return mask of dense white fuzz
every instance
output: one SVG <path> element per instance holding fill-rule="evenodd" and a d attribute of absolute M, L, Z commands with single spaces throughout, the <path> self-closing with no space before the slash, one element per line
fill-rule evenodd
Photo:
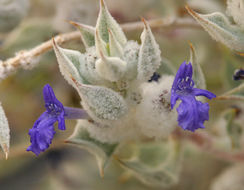
<path fill-rule="evenodd" d="M 0 60 L 0 79 L 4 79 L 11 73 L 15 72 L 15 67 L 9 64 L 7 65 L 4 64 L 3 61 Z"/>
<path fill-rule="evenodd" d="M 96 70 L 96 64 L 95 64 L 98 59 L 95 49 L 95 47 L 89 47 L 91 48 L 87 48 L 87 52 L 85 53 L 83 58 L 80 59 L 80 65 L 79 70 L 81 74 L 81 75 L 88 83 L 96 85 L 110 85 L 108 81 L 106 81 L 102 78 L 99 75 Z"/>
<path fill-rule="evenodd" d="M 131 80 L 135 79 L 137 75 L 137 69 L 139 53 L 140 47 L 138 43 L 134 41 L 128 41 L 124 47 L 123 52 L 123 59 L 127 64 L 126 69 L 126 73 L 125 75 L 126 79 Z"/>
<path fill-rule="evenodd" d="M 153 35 L 150 28 L 149 24 L 144 20 L 144 30 L 142 34 L 141 35 L 141 45 L 139 55 L 138 70 L 138 74 L 137 78 L 140 80 L 145 81 L 149 80 L 153 74 L 159 67 L 161 63 L 160 50 L 158 44 L 157 44 Z"/>
<path fill-rule="evenodd" d="M 117 93 L 108 88 L 98 86 L 86 85 L 82 85 L 78 84 L 78 89 L 82 99 L 82 104 L 85 109 L 93 119 L 100 121 L 113 120 L 116 120 L 120 118 L 126 114 L 128 109 L 126 104 L 123 98 Z"/>
<path fill-rule="evenodd" d="M 126 117 L 123 117 L 123 119 L 112 122 L 108 125 L 104 125 L 100 123 L 100 124 L 85 120 L 81 120 L 80 122 L 85 129 L 90 133 L 91 137 L 92 137 L 104 143 L 115 143 L 123 141 L 134 140 L 139 139 L 142 135 L 139 128 L 137 126 L 133 121 L 134 121 L 133 115 L 134 117 L 133 111 L 132 111 L 128 113 Z"/>
<path fill-rule="evenodd" d="M 234 21 L 244 30 L 244 0 L 227 0 L 227 14 L 233 17 Z"/>
<path fill-rule="evenodd" d="M 165 76 L 157 82 L 146 83 L 142 84 L 142 99 L 140 104 L 138 105 L 136 113 L 136 119 L 144 135 L 151 137 L 155 137 L 158 138 L 162 137 L 166 137 L 174 130 L 177 125 L 177 119 L 176 121 L 177 115 L 175 110 L 171 110 L 170 105 L 170 92 L 174 77 L 172 76 Z"/>
<path fill-rule="evenodd" d="M 126 67 L 126 62 L 117 57 L 107 57 L 101 54 L 101 58 L 96 62 L 96 70 L 99 75 L 105 79 L 111 81 L 111 82 L 115 82 L 122 78 L 124 75 Z"/>
<path fill-rule="evenodd" d="M 112 31 L 116 38 L 122 46 L 127 42 L 127 40 L 124 33 L 119 25 L 114 19 L 109 12 L 105 3 L 103 0 L 100 0 L 100 10 L 96 26 L 96 30 L 98 30 L 100 37 L 101 35 L 102 40 L 106 42 L 107 43 L 109 43 L 109 36 L 108 29 L 110 29 Z"/>
<path fill-rule="evenodd" d="M 244 51 L 244 32 L 241 28 L 236 25 L 233 25 L 224 14 L 218 12 L 210 14 L 202 15 L 204 14 L 198 14 L 188 7 L 187 6 L 188 11 L 199 23 L 210 35 L 212 38 L 224 44 L 231 49 L 233 49 L 240 52 Z"/>

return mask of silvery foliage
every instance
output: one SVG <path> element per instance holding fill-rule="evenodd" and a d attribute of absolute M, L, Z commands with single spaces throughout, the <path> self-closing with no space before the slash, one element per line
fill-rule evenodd
<path fill-rule="evenodd" d="M 28 11 L 29 7 L 29 0 L 0 0 L 0 32 L 7 32 L 11 30 L 16 27 L 19 23 L 26 15 Z"/>
<path fill-rule="evenodd" d="M 134 41 L 128 41 L 122 30 L 115 20 L 110 15 L 103 1 L 95 28 L 80 24 L 76 24 L 80 30 L 82 35 L 82 39 L 86 47 L 86 53 L 83 54 L 77 51 L 60 48 L 54 41 L 54 48 L 61 72 L 65 78 L 79 93 L 82 99 L 81 104 L 89 114 L 91 118 L 91 126 L 87 128 L 91 135 L 102 142 L 115 143 L 125 140 L 144 137 L 144 136 L 155 137 L 166 137 L 173 131 L 176 124 L 176 113 L 170 109 L 170 90 L 173 80 L 173 76 L 163 76 L 159 82 L 155 82 L 149 83 L 148 81 L 161 64 L 160 50 L 158 45 L 155 40 L 148 23 L 144 21 L 145 26 L 141 36 L 141 45 Z M 155 125 L 149 125 L 152 121 Z M 149 134 L 154 130 L 154 134 Z"/>
<path fill-rule="evenodd" d="M 10 140 L 10 133 L 8 121 L 4 111 L 0 103 L 0 144 L 5 154 L 7 160 L 8 157 Z"/>
<path fill-rule="evenodd" d="M 99 16 L 95 27 L 72 22 L 80 31 L 82 40 L 86 48 L 86 52 L 82 54 L 78 51 L 65 49 L 60 47 L 53 40 L 53 45 L 61 73 L 68 82 L 71 85 L 77 90 L 82 100 L 81 105 L 88 113 L 91 119 L 87 120 L 79 120 L 73 135 L 66 141 L 87 149 L 96 156 L 101 175 L 103 176 L 105 166 L 109 159 L 118 149 L 118 145 L 127 141 L 134 140 L 140 140 L 148 138 L 167 139 L 174 130 L 177 125 L 177 116 L 176 111 L 170 109 L 170 92 L 174 76 L 163 75 L 159 81 L 147 82 L 161 65 L 161 53 L 150 28 L 149 24 L 144 20 L 144 29 L 141 35 L 141 43 L 140 45 L 135 41 L 128 40 L 119 25 L 109 13 L 104 1 L 101 0 Z M 118 159 L 122 166 L 142 175 L 135 175 L 142 181 L 150 185 L 159 186 L 168 186 L 176 183 L 178 169 L 168 171 L 168 168 L 179 166 L 179 155 L 176 159 L 166 159 L 172 161 L 165 163 L 161 163 L 160 167 L 142 164 L 139 158 L 127 166 L 123 160 Z M 174 146 L 166 156 L 174 155 L 179 153 L 179 149 Z M 159 146 L 163 144 L 167 145 L 166 141 L 158 141 Z M 156 177 L 160 173 L 160 180 Z M 150 180 L 145 179 L 150 176 Z"/>
<path fill-rule="evenodd" d="M 218 12 L 213 13 L 209 14 L 201 14 L 197 13 L 188 7 L 187 8 L 188 11 L 199 23 L 211 36 L 214 39 L 224 44 L 229 48 L 239 52 L 244 52 L 244 19 L 243 21 L 244 13 L 244 0 L 227 0 L 227 13 L 228 17 L 222 13 Z"/>

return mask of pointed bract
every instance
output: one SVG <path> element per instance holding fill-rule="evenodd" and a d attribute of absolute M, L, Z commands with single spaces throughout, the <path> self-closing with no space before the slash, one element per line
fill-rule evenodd
<path fill-rule="evenodd" d="M 122 58 L 123 53 L 123 49 L 122 47 L 115 37 L 115 36 L 111 30 L 109 28 L 109 42 L 110 56 L 113 57 L 117 57 Z"/>
<path fill-rule="evenodd" d="M 141 45 L 139 55 L 138 70 L 138 74 L 137 78 L 140 80 L 145 81 L 149 81 L 153 74 L 159 67 L 161 63 L 160 50 L 158 44 L 157 44 L 153 35 L 151 31 L 150 27 L 147 22 L 143 19 L 144 25 L 144 30 L 142 34 L 141 35 Z"/>
<path fill-rule="evenodd" d="M 136 78 L 137 76 L 137 68 L 139 56 L 139 53 L 140 47 L 138 43 L 134 41 L 128 41 L 123 50 L 123 59 L 126 63 L 126 71 L 125 78 L 129 80 L 132 80 Z"/>
<path fill-rule="evenodd" d="M 94 155 L 96 158 L 100 173 L 100 176 L 103 177 L 104 175 L 104 170 L 111 156 L 114 152 L 117 146 L 117 144 L 109 144 L 100 142 L 97 140 L 91 137 L 87 130 L 83 128 L 80 122 L 78 122 L 76 126 L 75 130 L 73 133 L 66 142 L 69 143 L 74 144 L 80 147 L 85 149 Z"/>
<path fill-rule="evenodd" d="M 94 46 L 95 46 L 95 29 L 94 27 L 79 23 L 71 21 L 69 22 L 76 27 L 77 28 L 78 28 L 81 34 L 81 38 L 86 48 L 88 48 Z"/>
<path fill-rule="evenodd" d="M 200 65 L 197 60 L 196 55 L 195 49 L 193 45 L 190 42 L 190 57 L 189 62 L 192 63 L 193 71 L 193 81 L 195 82 L 195 86 L 198 88 L 202 89 L 206 89 L 206 84 L 204 75 Z"/>
<path fill-rule="evenodd" d="M 242 52 L 244 51 L 244 32 L 241 28 L 236 25 L 232 25 L 226 16 L 221 13 L 215 12 L 217 13 L 207 14 L 205 15 L 197 13 L 188 7 L 186 5 L 186 8 L 188 11 L 199 23 L 210 35 L 212 38 L 224 44 L 231 49 Z"/>
<path fill-rule="evenodd" d="M 100 58 L 101 56 L 101 52 L 105 55 L 107 55 L 108 57 L 109 53 L 108 43 L 106 43 L 104 42 L 99 34 L 99 33 L 96 29 L 95 36 L 95 41 L 96 53 Z"/>
<path fill-rule="evenodd" d="M 87 83 L 86 82 L 81 76 L 79 72 L 80 63 L 84 58 L 84 54 L 83 56 L 80 52 L 72 50 L 64 49 L 60 47 L 56 44 L 55 40 L 53 40 L 53 46 L 58 62 L 60 70 L 64 77 L 68 82 L 70 84 L 75 87 L 75 86 L 71 78 L 75 78 L 78 82 L 79 81 L 83 83 Z"/>
<path fill-rule="evenodd" d="M 107 43 L 109 43 L 109 36 L 108 29 L 109 29 L 114 33 L 115 37 L 123 47 L 127 41 L 127 40 L 124 33 L 119 25 L 111 15 L 109 12 L 105 3 L 104 0 L 100 0 L 100 10 L 96 26 L 96 30 L 98 30 L 99 34 L 103 40 L 104 41 Z"/>

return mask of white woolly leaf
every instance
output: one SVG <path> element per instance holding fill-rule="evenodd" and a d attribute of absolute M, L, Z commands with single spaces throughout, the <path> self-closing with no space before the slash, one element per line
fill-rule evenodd
<path fill-rule="evenodd" d="M 102 120 L 109 120 L 109 121 L 118 119 L 125 115 L 127 111 L 127 106 L 122 96 L 108 88 L 99 86 L 86 85 L 82 85 L 78 84 L 78 89 L 82 99 L 82 104 L 85 109 L 88 113 L 92 117 Z"/>
<path fill-rule="evenodd" d="M 111 30 L 109 30 L 109 44 L 110 56 L 115 57 L 119 57 L 121 58 L 123 54 L 123 49 L 122 47 L 115 37 L 115 36 Z"/>
<path fill-rule="evenodd" d="M 127 41 L 126 37 L 118 23 L 116 22 L 109 12 L 105 3 L 104 0 L 101 0 L 100 3 L 100 10 L 99 15 L 97 20 L 96 29 L 98 30 L 99 34 L 103 40 L 107 43 L 109 43 L 109 36 L 108 29 L 109 29 L 114 33 L 115 37 L 120 43 L 123 46 Z"/>
<path fill-rule="evenodd" d="M 134 153 L 131 158 L 127 159 L 122 159 L 118 157 L 116 158 L 123 167 L 128 170 L 136 177 L 144 183 L 151 186 L 156 187 L 166 188 L 172 186 L 178 182 L 180 167 L 181 161 L 180 163 L 181 157 L 180 152 L 178 145 L 170 144 L 166 142 L 154 143 L 138 144 L 134 145 L 132 152 Z"/>
<path fill-rule="evenodd" d="M 188 12 L 194 17 L 205 30 L 209 33 L 212 38 L 224 44 L 231 49 L 242 52 L 244 51 L 244 30 L 240 30 L 242 29 L 236 25 L 232 25 L 226 16 L 221 13 L 215 12 L 217 13 L 208 14 L 204 15 L 202 14 L 198 14 L 188 7 L 187 8 Z"/>
<path fill-rule="evenodd" d="M 126 72 L 125 76 L 128 80 L 132 80 L 136 78 L 137 74 L 137 69 L 139 54 L 140 47 L 136 41 L 128 41 L 124 47 L 123 52 L 123 60 L 127 63 L 126 68 Z"/>
<path fill-rule="evenodd" d="M 72 24 L 79 29 L 79 30 L 81 34 L 81 38 L 86 48 L 90 47 L 95 46 L 95 29 L 94 27 L 83 24 L 78 23 L 74 22 L 69 22 Z"/>
<path fill-rule="evenodd" d="M 124 75 L 126 67 L 126 62 L 125 62 L 119 58 L 115 57 L 107 57 L 102 55 L 101 59 L 99 59 L 96 63 L 96 70 L 99 75 L 104 78 L 112 82 L 115 82 L 122 78 Z"/>
<path fill-rule="evenodd" d="M 117 144 L 113 144 L 103 143 L 91 137 L 88 131 L 82 127 L 80 123 L 78 122 L 75 129 L 73 133 L 68 139 L 66 142 L 77 145 L 80 147 L 85 149 L 95 156 L 96 158 L 100 173 L 101 177 L 105 176 L 104 175 L 104 169 L 108 163 L 110 158 L 114 152 L 117 146 Z"/>
<path fill-rule="evenodd" d="M 3 109 L 1 105 L 0 103 L 0 144 L 5 154 L 7 160 L 9 151 L 10 137 L 10 133 L 8 121 Z"/>
<path fill-rule="evenodd" d="M 143 33 L 141 35 L 141 46 L 139 54 L 138 73 L 138 79 L 146 81 L 150 79 L 154 72 L 159 68 L 161 60 L 160 54 L 160 50 L 158 45 L 156 42 L 154 37 L 148 24 L 145 20 L 143 20 L 145 25 Z"/>
<path fill-rule="evenodd" d="M 227 14 L 228 14 L 233 17 L 234 21 L 244 30 L 244 0 L 227 0 Z"/>
<path fill-rule="evenodd" d="M 197 61 L 196 54 L 195 50 L 192 44 L 190 44 L 190 57 L 189 62 L 191 62 L 193 67 L 193 79 L 197 88 L 204 89 L 206 89 L 206 83 L 204 75 L 200 65 Z"/>
<path fill-rule="evenodd" d="M 70 84 L 74 86 L 74 83 L 72 79 L 73 78 L 78 81 L 83 83 L 87 83 L 81 76 L 79 72 L 80 62 L 80 60 L 84 59 L 84 55 L 77 51 L 72 50 L 64 49 L 60 47 L 53 41 L 53 47 L 56 55 L 60 70 L 64 77 L 69 83 Z"/>

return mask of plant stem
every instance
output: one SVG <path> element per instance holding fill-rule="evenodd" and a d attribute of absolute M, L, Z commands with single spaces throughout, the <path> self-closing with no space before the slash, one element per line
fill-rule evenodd
<path fill-rule="evenodd" d="M 227 152 L 219 150 L 214 147 L 213 141 L 213 137 L 212 137 L 209 135 L 201 133 L 192 133 L 191 135 L 187 136 L 187 139 L 191 141 L 203 151 L 211 154 L 215 157 L 221 160 L 229 161 L 234 162 L 244 162 L 244 151 L 236 153 Z"/>
<path fill-rule="evenodd" d="M 218 96 L 218 97 L 214 99 L 216 100 L 235 100 L 244 101 L 244 96 L 234 95 L 223 95 L 222 96 Z"/>
<path fill-rule="evenodd" d="M 222 96 L 232 95 L 233 94 L 241 91 L 244 90 L 244 83 L 241 84 L 235 88 L 234 88 L 231 90 L 223 94 Z"/>
<path fill-rule="evenodd" d="M 52 49 L 52 39 L 49 40 L 37 46 L 30 50 L 26 51 L 21 51 L 17 53 L 15 57 L 10 58 L 5 61 L 0 61 L 0 79 L 4 79 L 12 73 L 18 70 L 19 68 L 30 69 L 36 64 L 39 62 L 35 60 L 39 57 L 39 56 L 47 52 Z M 193 19 L 187 18 L 159 18 L 157 19 L 153 19 L 148 21 L 150 26 L 153 28 L 151 29 L 160 28 L 196 28 L 201 29 L 200 25 L 196 23 Z M 56 43 L 60 45 L 65 43 L 68 42 L 80 39 L 80 32 L 78 31 L 73 31 L 75 32 L 71 32 L 63 34 L 58 35 L 54 37 Z M 132 22 L 130 23 L 120 24 L 124 31 L 130 31 L 139 30 L 143 28 L 144 26 L 142 22 Z"/>

